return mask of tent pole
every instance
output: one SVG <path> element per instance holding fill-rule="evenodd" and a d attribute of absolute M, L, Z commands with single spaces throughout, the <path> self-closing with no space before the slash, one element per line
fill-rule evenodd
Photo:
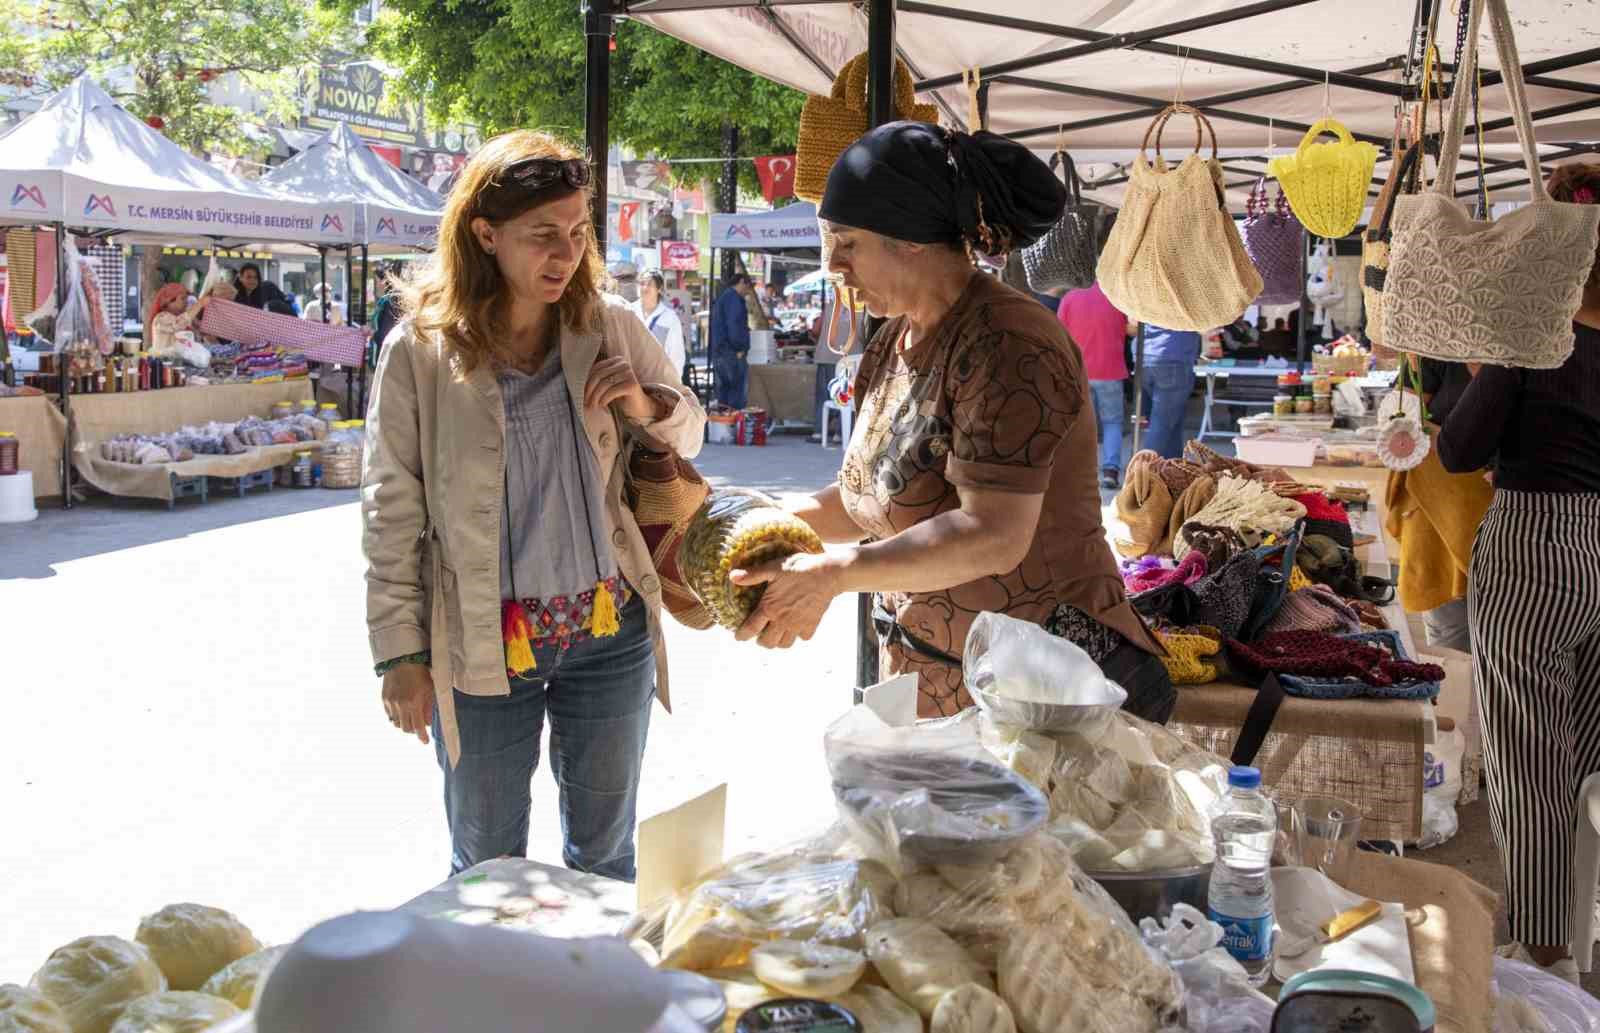
<path fill-rule="evenodd" d="M 353 366 L 346 366 L 345 419 L 353 418 L 355 398 L 354 389 L 355 370 Z M 352 276 L 354 269 L 352 257 L 352 247 L 348 244 L 344 246 L 347 293 L 352 285 Z M 348 324 L 350 312 L 354 312 L 355 300 L 353 296 L 347 299 L 346 314 L 346 323 Z M 332 297 L 324 305 L 324 322 L 328 322 L 328 311 Z"/>
<path fill-rule="evenodd" d="M 584 0 L 582 7 L 586 40 L 586 137 L 594 184 L 591 216 L 602 262 L 608 250 L 607 232 L 609 152 L 609 121 L 611 60 L 610 49 L 613 33 L 612 0 Z"/>
<path fill-rule="evenodd" d="M 867 0 L 868 33 L 868 85 L 869 123 L 875 127 L 894 120 L 893 82 L 895 65 L 895 0 Z M 873 616 L 875 597 L 873 593 L 859 593 L 857 599 L 857 652 L 855 702 L 860 703 L 865 688 L 880 680 L 880 645 Z M 866 328 L 869 342 L 878 328 L 872 320 Z"/>
<path fill-rule="evenodd" d="M 63 509 L 73 509 L 72 464 L 74 425 L 70 402 L 71 385 L 68 365 L 59 349 L 57 364 L 59 388 L 59 404 L 66 422 L 61 467 L 61 481 L 63 493 Z M 66 281 L 64 239 L 66 230 L 63 223 L 57 221 L 54 225 L 54 256 L 56 275 L 56 317 L 58 326 L 66 298 Z M 58 349 L 66 347 L 56 333 Z"/>

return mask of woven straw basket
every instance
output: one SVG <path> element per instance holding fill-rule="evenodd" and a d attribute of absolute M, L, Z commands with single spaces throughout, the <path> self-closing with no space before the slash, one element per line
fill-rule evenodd
<path fill-rule="evenodd" d="M 1321 237 L 1338 238 L 1348 235 L 1361 219 L 1378 154 L 1377 148 L 1370 143 L 1356 141 L 1342 123 L 1332 119 L 1323 119 L 1309 128 L 1294 154 L 1271 159 L 1268 173 L 1278 179 L 1294 213 L 1307 230 Z M 1313 142 L 1324 132 L 1336 134 L 1339 141 L 1319 144 Z"/>
<path fill-rule="evenodd" d="M 867 94 L 868 62 L 865 52 L 848 62 L 836 77 L 830 97 L 810 96 L 802 109 L 798 135 L 796 184 L 795 195 L 803 200 L 821 202 L 831 168 L 843 152 L 869 129 Z M 937 106 L 916 103 L 913 79 L 905 62 L 896 59 L 894 76 L 894 108 L 898 119 L 934 123 L 938 122 Z"/>

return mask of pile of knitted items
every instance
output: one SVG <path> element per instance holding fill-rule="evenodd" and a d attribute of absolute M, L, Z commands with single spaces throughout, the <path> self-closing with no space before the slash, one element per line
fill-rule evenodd
<path fill-rule="evenodd" d="M 1186 556 L 1198 553 L 1206 557 L 1208 570 L 1217 570 L 1239 553 L 1253 546 L 1245 541 L 1239 533 L 1231 528 L 1210 526 L 1190 520 L 1180 528 L 1179 537 L 1184 543 Z"/>
<path fill-rule="evenodd" d="M 1351 679 L 1371 686 L 1384 687 L 1410 683 L 1442 681 L 1446 674 L 1440 666 L 1397 659 L 1386 649 L 1349 640 L 1330 633 L 1313 631 L 1287 631 L 1266 635 L 1252 645 L 1230 639 L 1227 644 L 1230 656 L 1243 669 L 1260 674 L 1269 672 L 1327 679 Z"/>
<path fill-rule="evenodd" d="M 1279 610 L 1265 626 L 1264 634 L 1295 631 L 1314 631 L 1342 634 L 1354 633 L 1364 630 L 1360 617 L 1338 594 L 1326 586 L 1316 585 L 1289 592 Z"/>
<path fill-rule="evenodd" d="M 1305 515 L 1305 507 L 1295 500 L 1282 498 L 1261 482 L 1225 474 L 1217 484 L 1215 495 L 1201 511 L 1189 517 L 1200 524 L 1232 528 L 1248 541 L 1252 534 L 1259 536 L 1284 533 Z M 1180 533 L 1173 545 L 1173 556 L 1181 561 L 1189 549 Z"/>
<path fill-rule="evenodd" d="M 1304 535 L 1321 535 L 1331 539 L 1345 548 L 1354 548 L 1354 538 L 1348 514 L 1344 505 L 1319 491 L 1311 491 L 1293 496 L 1294 500 L 1302 505 L 1306 511 Z"/>
<path fill-rule="evenodd" d="M 1156 556 L 1148 556 L 1135 560 L 1125 560 L 1122 564 L 1122 575 L 1126 590 L 1132 595 L 1161 588 L 1171 584 L 1191 585 L 1206 575 L 1208 571 L 1205 555 L 1193 551 L 1183 562 L 1174 569 Z"/>
<path fill-rule="evenodd" d="M 1117 542 L 1117 549 L 1125 556 L 1166 555 L 1171 553 L 1174 538 L 1182 526 L 1211 501 L 1216 489 L 1216 480 L 1199 467 L 1183 460 L 1169 460 L 1147 450 L 1138 453 L 1130 460 L 1123 487 L 1117 498 L 1118 515 L 1129 529 L 1129 540 Z"/>
<path fill-rule="evenodd" d="M 1161 659 L 1173 683 L 1179 685 L 1205 684 L 1216 681 L 1222 673 L 1221 653 L 1222 637 L 1217 629 L 1202 624 L 1186 628 L 1159 628 L 1154 632 L 1167 650 L 1167 655 Z"/>

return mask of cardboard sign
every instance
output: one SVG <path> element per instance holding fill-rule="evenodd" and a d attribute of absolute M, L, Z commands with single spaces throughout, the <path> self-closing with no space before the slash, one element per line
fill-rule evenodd
<path fill-rule="evenodd" d="M 639 910 L 690 885 L 694 879 L 723 862 L 727 797 L 727 784 L 721 784 L 708 792 L 679 806 L 641 822 L 636 836 L 637 876 L 637 906 Z"/>

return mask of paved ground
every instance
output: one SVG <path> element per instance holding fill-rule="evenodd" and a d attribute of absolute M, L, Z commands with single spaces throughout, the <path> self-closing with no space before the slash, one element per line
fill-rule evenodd
<path fill-rule="evenodd" d="M 90 933 L 131 934 L 141 916 L 173 901 L 192 900 L 232 908 L 267 941 L 286 942 L 315 921 L 350 909 L 392 907 L 442 879 L 448 863 L 438 773 L 431 751 L 393 732 L 383 718 L 365 644 L 362 568 L 355 492 L 280 492 L 183 504 L 172 514 L 150 503 L 100 499 L 69 513 L 46 509 L 35 524 L 0 527 L 0 634 L 11 737 L 0 758 L 0 916 L 0 982 L 25 981 L 53 947 Z M 729 824 L 741 841 L 775 841 L 820 827 L 831 815 L 819 746 L 825 725 L 849 705 L 854 669 L 854 600 L 841 599 L 812 642 L 784 655 L 738 645 L 724 631 L 694 633 L 668 623 L 676 713 L 656 712 L 642 790 L 642 814 L 656 813 L 725 780 L 732 785 Z M 786 436 L 764 449 L 708 448 L 699 465 L 712 480 L 782 491 L 812 490 L 832 479 L 840 455 Z M 1423 859 L 1452 864 L 1498 890 L 1502 881 L 1481 803 L 1463 814 L 1460 836 Z M 532 856 L 560 863 L 551 780 L 537 777 Z"/>

